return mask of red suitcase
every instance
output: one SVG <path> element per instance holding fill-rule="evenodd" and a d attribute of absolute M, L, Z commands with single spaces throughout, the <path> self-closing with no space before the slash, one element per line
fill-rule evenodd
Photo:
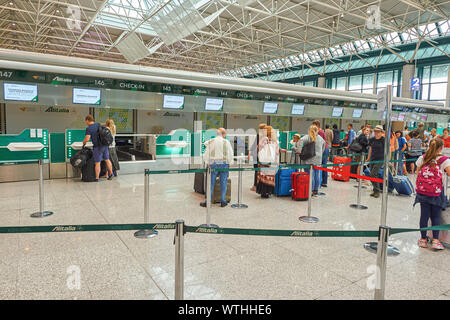
<path fill-rule="evenodd" d="M 352 158 L 346 157 L 334 157 L 334 164 L 343 164 L 339 166 L 333 166 L 334 171 L 331 176 L 333 180 L 345 181 L 349 181 L 350 178 L 349 173 L 350 175 L 351 166 L 349 165 L 344 165 L 344 164 L 352 162 Z"/>
<path fill-rule="evenodd" d="M 292 187 L 291 192 L 291 196 L 293 200 L 300 201 L 308 200 L 309 194 L 309 174 L 305 172 L 293 172 L 291 175 L 291 185 Z"/>

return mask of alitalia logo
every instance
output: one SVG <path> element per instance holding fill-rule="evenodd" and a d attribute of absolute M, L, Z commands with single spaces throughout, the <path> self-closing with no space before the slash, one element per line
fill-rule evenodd
<path fill-rule="evenodd" d="M 293 236 L 302 237 L 309 236 L 313 236 L 313 232 L 307 231 L 295 231 L 290 235 Z"/>
<path fill-rule="evenodd" d="M 70 78 L 66 78 L 57 76 L 53 78 L 52 81 L 53 82 L 59 82 L 72 83 L 72 79 Z"/>
<path fill-rule="evenodd" d="M 175 225 L 173 224 L 156 224 L 154 227 L 154 229 L 174 229 L 175 227 Z"/>
<path fill-rule="evenodd" d="M 211 228 L 198 228 L 197 227 L 196 232 L 203 233 L 217 233 L 217 229 L 213 228 L 209 229 Z"/>
<path fill-rule="evenodd" d="M 76 231 L 76 227 L 72 226 L 57 226 L 52 229 L 52 232 L 56 232 L 71 231 Z"/>
<path fill-rule="evenodd" d="M 69 109 L 65 108 L 60 108 L 50 107 L 46 109 L 45 112 L 60 113 L 69 113 L 70 111 Z"/>

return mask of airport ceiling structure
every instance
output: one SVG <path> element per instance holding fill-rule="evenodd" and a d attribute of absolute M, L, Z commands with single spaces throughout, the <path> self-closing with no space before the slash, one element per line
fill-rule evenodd
<path fill-rule="evenodd" d="M 341 57 L 350 56 L 350 61 L 364 61 L 374 67 L 381 62 L 372 59 L 369 63 L 366 53 L 375 50 L 393 55 L 405 63 L 412 63 L 422 44 L 426 44 L 440 54 L 450 58 L 450 53 L 436 42 L 436 38 L 450 37 L 450 0 L 234 0 L 3 0 L 0 4 L 0 48 L 12 49 L 141 65 L 210 73 L 238 77 L 260 76 L 277 70 L 303 66 L 318 74 L 324 74 L 326 65 L 338 65 Z M 407 43 L 416 43 L 415 51 L 407 57 L 401 55 L 395 47 Z M 316 61 L 322 62 L 319 68 Z"/>

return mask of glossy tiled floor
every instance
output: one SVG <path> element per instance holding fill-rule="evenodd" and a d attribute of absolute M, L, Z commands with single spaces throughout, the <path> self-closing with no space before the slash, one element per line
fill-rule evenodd
<path fill-rule="evenodd" d="M 356 238 L 292 238 L 194 234 L 187 234 L 185 246 L 185 298 L 194 299 L 373 299 L 374 292 L 368 289 L 376 256 L 363 249 L 363 243 L 374 239 Z M 0 299 L 174 299 L 174 260 L 173 231 L 161 231 L 156 238 L 148 240 L 135 239 L 130 231 L 42 234 L 0 234 Z M 38 209 L 38 182 L 25 182 L 0 184 L 0 226 L 25 225 L 132 223 L 143 223 L 143 175 L 127 175 L 110 182 L 105 180 L 98 183 L 85 183 L 75 180 L 58 180 L 46 181 L 46 209 L 54 211 L 54 215 L 41 219 L 31 219 L 28 214 Z M 326 195 L 313 200 L 313 214 L 321 220 L 318 224 L 306 224 L 298 222 L 298 216 L 306 214 L 307 202 L 294 202 L 287 198 L 261 199 L 249 189 L 253 177 L 251 172 L 244 172 L 243 198 L 249 209 L 238 210 L 216 207 L 212 209 L 212 222 L 224 227 L 287 229 L 355 230 L 377 230 L 380 220 L 381 199 L 369 198 L 369 189 L 363 191 L 362 203 L 369 206 L 369 210 L 359 211 L 349 208 L 349 204 L 356 201 L 355 182 L 331 182 L 324 191 Z M 450 249 L 439 252 L 416 248 L 417 232 L 391 236 L 391 242 L 401 250 L 401 256 L 388 258 L 386 299 L 450 299 Z M 151 222 L 172 222 L 182 217 L 188 225 L 197 225 L 205 222 L 205 209 L 198 206 L 203 197 L 193 192 L 193 174 L 151 176 Z M 418 227 L 419 208 L 412 209 L 413 197 L 389 196 L 388 225 L 395 227 Z M 232 204 L 237 200 L 237 173 L 232 173 Z M 81 283 L 79 288 L 70 287 L 78 269 Z"/>

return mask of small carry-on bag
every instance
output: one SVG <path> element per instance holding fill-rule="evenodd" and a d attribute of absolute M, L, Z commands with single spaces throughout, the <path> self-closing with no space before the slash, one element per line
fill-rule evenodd
<path fill-rule="evenodd" d="M 92 152 L 90 149 L 86 148 L 83 148 L 70 158 L 70 162 L 73 167 L 76 168 L 82 168 L 85 164 L 88 159 L 88 158 L 92 156 Z"/>
<path fill-rule="evenodd" d="M 284 169 L 280 168 L 277 172 L 275 176 L 275 185 L 274 194 L 277 196 L 287 196 L 291 195 L 292 184 L 291 183 L 291 176 L 295 171 L 295 169 Z"/>
<path fill-rule="evenodd" d="M 205 194 L 205 184 L 206 186 L 205 180 L 205 176 L 204 172 L 197 172 L 195 173 L 194 184 L 194 190 L 196 193 Z"/>
<path fill-rule="evenodd" d="M 394 177 L 393 176 L 393 181 L 395 190 L 400 194 L 403 195 L 407 195 L 409 196 L 414 193 L 414 187 L 409 178 L 405 176 L 402 176 L 398 175 Z"/>
<path fill-rule="evenodd" d="M 293 172 L 291 175 L 291 179 L 292 191 L 291 196 L 293 200 L 299 201 L 303 201 L 308 200 L 309 196 L 309 174 L 305 172 Z"/>
<path fill-rule="evenodd" d="M 95 169 L 95 164 L 93 156 L 91 156 L 86 162 L 84 166 L 81 169 L 82 181 L 87 182 L 94 182 L 96 178 Z"/>
<path fill-rule="evenodd" d="M 350 173 L 350 165 L 344 165 L 347 163 L 351 163 L 352 159 L 353 158 L 347 157 L 334 157 L 334 159 L 333 163 L 336 164 L 343 164 L 339 166 L 334 166 L 333 169 L 334 171 L 331 176 L 333 180 L 344 181 L 349 181 L 350 177 L 349 175 Z"/>

